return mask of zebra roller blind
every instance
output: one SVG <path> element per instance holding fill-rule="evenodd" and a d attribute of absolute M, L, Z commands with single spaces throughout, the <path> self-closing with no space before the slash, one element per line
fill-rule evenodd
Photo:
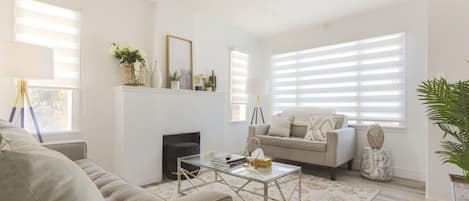
<path fill-rule="evenodd" d="M 351 124 L 362 125 L 368 125 L 374 123 L 392 127 L 405 127 L 405 33 L 388 35 L 304 50 L 275 55 L 271 57 L 273 113 L 278 113 L 287 108 L 300 107 L 310 107 L 333 108 L 339 113 L 347 115 Z"/>
<path fill-rule="evenodd" d="M 249 58 L 248 54 L 237 51 L 232 50 L 230 53 L 230 66 L 231 70 L 230 83 L 230 95 L 231 105 L 232 121 L 242 121 L 246 120 L 246 116 L 247 94 L 247 90 L 246 92 L 248 74 Z"/>
<path fill-rule="evenodd" d="M 16 41 L 49 47 L 53 49 L 54 53 L 54 80 L 31 81 L 30 84 L 36 86 L 60 87 L 69 88 L 79 88 L 80 72 L 80 16 L 79 12 L 55 6 L 32 0 L 16 0 L 15 19 L 15 37 Z"/>

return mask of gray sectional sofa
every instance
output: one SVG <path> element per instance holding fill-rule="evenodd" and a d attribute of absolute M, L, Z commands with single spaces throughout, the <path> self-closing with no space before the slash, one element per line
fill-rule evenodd
<path fill-rule="evenodd" d="M 87 158 L 87 149 L 86 142 L 82 141 L 69 141 L 67 142 L 61 142 L 45 143 L 41 146 L 60 152 L 75 162 L 91 179 L 96 185 L 106 200 L 113 201 L 165 201 L 146 191 L 139 187 L 129 184 L 117 176 L 111 173 L 106 171 L 95 163 Z M 223 193 L 207 191 L 200 191 L 171 201 L 232 201 L 232 197 Z"/>
<path fill-rule="evenodd" d="M 122 179 L 100 167 L 91 160 L 87 159 L 87 144 L 83 141 L 76 141 L 56 142 L 40 144 L 26 131 L 0 119 L 0 170 L 0 200 L 16 201 L 37 200 L 60 201 L 89 201 L 93 200 L 118 201 L 166 201 L 140 187 L 129 184 Z M 232 197 L 222 193 L 213 191 L 199 191 L 170 201 L 232 201 Z"/>
<path fill-rule="evenodd" d="M 293 122 L 291 126 L 290 137 L 269 136 L 268 132 L 270 125 L 254 125 L 249 127 L 249 138 L 256 137 L 260 142 L 261 147 L 266 155 L 275 159 L 282 159 L 329 167 L 331 170 L 331 181 L 336 179 L 335 172 L 336 168 L 348 162 L 348 168 L 351 170 L 355 151 L 355 129 L 348 126 L 347 120 L 346 116 L 338 114 L 332 114 L 336 122 L 335 130 L 328 132 L 326 141 L 313 141 L 304 139 L 306 134 L 308 117 L 312 115 L 321 115 L 330 114 L 329 112 L 319 111 L 289 110 L 283 112 L 284 115 L 294 116 Z"/>

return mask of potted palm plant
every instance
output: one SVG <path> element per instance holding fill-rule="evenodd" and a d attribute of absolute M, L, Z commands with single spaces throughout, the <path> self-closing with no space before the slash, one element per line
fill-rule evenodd
<path fill-rule="evenodd" d="M 418 88 L 420 98 L 426 106 L 429 119 L 433 121 L 443 132 L 442 150 L 435 152 L 442 157 L 443 163 L 447 163 L 455 165 L 462 169 L 462 175 L 449 175 L 452 183 L 453 201 L 469 201 L 469 81 L 461 81 L 454 83 L 449 83 L 443 78 L 430 80 L 424 81 Z"/>

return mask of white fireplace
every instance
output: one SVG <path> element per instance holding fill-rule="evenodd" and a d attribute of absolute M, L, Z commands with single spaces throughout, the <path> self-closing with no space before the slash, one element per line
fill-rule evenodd
<path fill-rule="evenodd" d="M 115 102 L 115 123 L 116 127 L 114 147 L 115 151 L 114 158 L 114 169 L 117 174 L 122 177 L 130 183 L 137 185 L 141 185 L 162 181 L 162 136 L 166 134 L 177 133 L 200 132 L 201 149 L 201 153 L 212 151 L 223 151 L 223 146 L 225 129 L 225 94 L 218 92 L 211 92 L 146 88 L 140 87 L 131 87 L 122 86 L 114 88 Z"/>

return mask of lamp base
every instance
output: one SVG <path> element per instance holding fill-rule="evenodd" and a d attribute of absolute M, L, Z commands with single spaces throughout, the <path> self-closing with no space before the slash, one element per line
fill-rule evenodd
<path fill-rule="evenodd" d="M 258 122 L 258 115 L 260 111 L 261 120 L 262 118 L 262 123 L 265 124 L 265 123 L 262 107 L 260 105 L 256 105 L 253 110 L 251 121 L 251 125 L 257 124 Z"/>
<path fill-rule="evenodd" d="M 23 79 L 21 79 L 17 81 L 17 93 L 14 105 L 13 105 L 11 113 L 9 119 L 10 122 L 13 122 L 16 112 L 16 111 L 19 106 L 20 110 L 20 122 L 21 128 L 25 128 L 25 104 L 27 104 L 30 113 L 34 124 L 37 136 L 40 143 L 43 143 L 43 139 L 39 128 L 34 110 L 31 103 L 28 91 L 28 84 L 27 80 Z"/>

